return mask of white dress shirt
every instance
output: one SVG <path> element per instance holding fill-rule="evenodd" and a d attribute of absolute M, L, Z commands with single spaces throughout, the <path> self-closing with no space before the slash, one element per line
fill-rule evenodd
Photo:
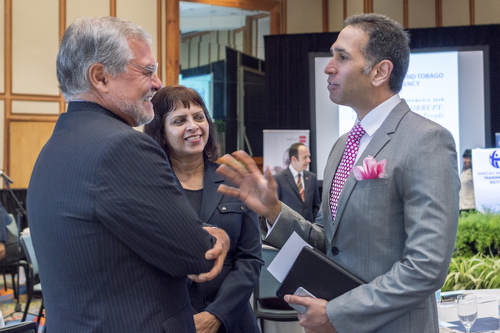
<path fill-rule="evenodd" d="M 396 94 L 391 97 L 367 113 L 364 118 L 360 121 L 356 119 L 356 125 L 359 121 L 366 133 L 362 136 L 360 142 L 355 163 L 362 154 L 370 142 L 374 134 L 380 127 L 394 107 L 401 102 L 400 95 Z"/>
<path fill-rule="evenodd" d="M 296 171 L 290 163 L 289 168 L 290 172 L 291 172 L 296 184 L 298 183 L 298 176 L 300 173 L 302 181 L 302 186 L 304 190 L 304 194 L 305 192 L 304 174 L 301 170 L 301 172 Z"/>
<path fill-rule="evenodd" d="M 364 118 L 360 121 L 356 119 L 355 126 L 359 121 L 366 133 L 361 137 L 360 143 L 355 163 L 356 163 L 359 158 L 370 142 L 373 136 L 388 116 L 395 106 L 401 102 L 401 98 L 397 93 L 382 103 L 377 106 L 366 114 Z M 267 222 L 268 231 L 266 237 L 269 235 L 273 228 L 279 220 L 281 213 L 279 214 L 275 222 L 272 226 Z M 326 184 L 327 186 L 331 186 L 331 184 Z M 293 169 L 290 165 L 291 171 Z"/>

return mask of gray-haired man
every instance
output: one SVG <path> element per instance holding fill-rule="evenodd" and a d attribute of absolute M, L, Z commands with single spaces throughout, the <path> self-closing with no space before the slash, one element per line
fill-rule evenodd
<path fill-rule="evenodd" d="M 151 51 L 149 35 L 136 24 L 116 18 L 107 17 L 93 19 L 85 18 L 75 21 L 65 32 L 57 59 L 57 74 L 61 89 L 69 104 L 67 113 L 61 115 L 51 137 L 39 155 L 29 185 L 27 202 L 31 233 L 39 263 L 49 332 L 194 332 L 193 316 L 186 288 L 186 276 L 193 273 L 198 281 L 210 280 L 219 272 L 230 242 L 224 231 L 216 228 L 202 228 L 196 214 L 185 200 L 164 153 L 153 139 L 131 128 L 151 121 L 153 117 L 151 97 L 162 85 L 156 74 L 157 64 Z"/>

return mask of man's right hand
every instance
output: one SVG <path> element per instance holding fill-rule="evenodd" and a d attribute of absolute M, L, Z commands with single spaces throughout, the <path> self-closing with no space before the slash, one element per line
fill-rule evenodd
<path fill-rule="evenodd" d="M 216 242 L 213 247 L 205 253 L 205 259 L 210 260 L 214 260 L 214 266 L 209 272 L 196 275 L 188 275 L 188 278 L 198 283 L 209 281 L 213 279 L 221 272 L 223 265 L 225 259 L 230 246 L 230 240 L 227 234 L 223 229 L 215 227 L 210 227 L 202 227 L 210 234 L 216 238 Z"/>
<path fill-rule="evenodd" d="M 230 155 L 226 154 L 216 161 L 222 165 L 218 167 L 217 172 L 221 174 L 238 187 L 232 187 L 222 184 L 219 186 L 218 191 L 224 194 L 239 198 L 247 206 L 258 214 L 265 217 L 271 225 L 273 224 L 280 213 L 281 209 L 281 203 L 278 198 L 277 191 L 277 184 L 268 167 L 263 175 L 252 158 L 243 151 L 236 151 Z"/>

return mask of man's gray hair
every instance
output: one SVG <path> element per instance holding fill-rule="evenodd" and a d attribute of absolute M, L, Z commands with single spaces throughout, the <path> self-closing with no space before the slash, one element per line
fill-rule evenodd
<path fill-rule="evenodd" d="M 116 75 L 126 70 L 126 66 L 133 57 L 127 39 L 132 38 L 145 41 L 151 46 L 151 37 L 143 28 L 132 22 L 113 17 L 102 17 L 100 18 L 79 18 L 67 28 L 64 34 L 57 57 L 57 76 L 61 90 L 66 100 L 70 101 L 80 94 L 89 91 L 91 87 L 89 80 L 89 69 L 92 64 L 97 63 L 104 65 L 105 71 L 112 75 Z"/>

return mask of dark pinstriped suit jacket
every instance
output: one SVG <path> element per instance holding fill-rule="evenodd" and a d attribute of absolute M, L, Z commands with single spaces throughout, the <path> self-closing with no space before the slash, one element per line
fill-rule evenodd
<path fill-rule="evenodd" d="M 212 246 L 213 238 L 201 228 L 201 223 L 185 198 L 161 148 L 150 137 L 133 129 L 118 117 L 94 103 L 82 102 L 70 102 L 67 113 L 61 115 L 51 137 L 40 153 L 32 174 L 27 199 L 29 222 L 33 241 L 40 267 L 40 274 L 47 314 L 47 324 L 49 332 L 120 332 L 177 332 L 195 332 L 185 278 L 186 274 L 205 272 L 212 268 L 212 262 L 204 260 L 204 254 Z"/>

